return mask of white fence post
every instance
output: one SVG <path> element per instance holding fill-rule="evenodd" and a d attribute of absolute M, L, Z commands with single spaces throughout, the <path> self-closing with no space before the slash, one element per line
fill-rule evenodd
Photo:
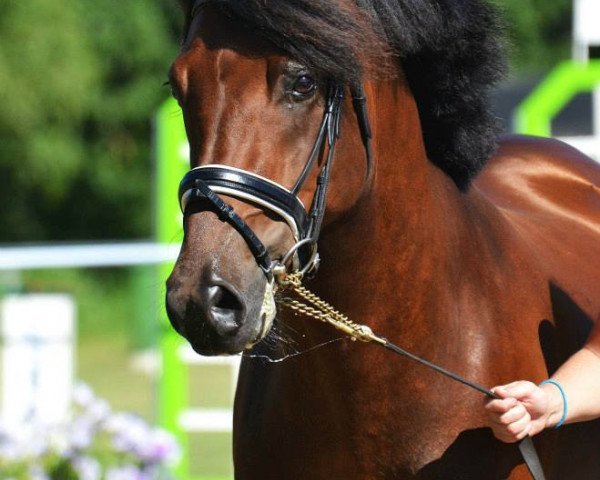
<path fill-rule="evenodd" d="M 198 355 L 187 344 L 180 347 L 178 353 L 183 364 L 190 366 L 194 365 L 215 366 L 227 366 L 230 370 L 231 400 L 230 407 L 224 408 L 205 408 L 191 407 L 181 412 L 178 418 L 179 424 L 182 429 L 189 433 L 193 432 L 197 433 L 220 432 L 231 433 L 233 429 L 233 404 L 241 360 L 241 355 L 231 356 L 215 356 L 209 357 Z"/>
<path fill-rule="evenodd" d="M 66 421 L 71 400 L 74 369 L 73 355 L 75 335 L 75 307 L 71 296 L 58 294 L 36 294 L 32 295 L 10 295 L 1 300 L 0 315 L 3 340 L 2 351 L 2 421 L 5 427 L 17 430 L 33 423 L 52 425 Z"/>
<path fill-rule="evenodd" d="M 600 28 L 597 26 L 600 18 L 600 0 L 574 0 L 573 28 L 573 58 L 578 61 L 585 62 L 589 61 L 589 48 L 592 46 L 600 46 Z"/>
<path fill-rule="evenodd" d="M 600 13 L 600 0 L 573 0 L 573 35 L 572 56 L 573 60 L 584 64 L 590 62 L 590 48 L 600 46 L 600 29 L 599 25 Z M 560 139 L 576 148 L 600 163 L 600 86 L 592 92 L 592 121 L 593 131 L 591 136 L 560 137 Z"/>

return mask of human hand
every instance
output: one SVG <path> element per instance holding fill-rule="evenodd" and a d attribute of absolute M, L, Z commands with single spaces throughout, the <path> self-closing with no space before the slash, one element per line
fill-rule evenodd
<path fill-rule="evenodd" d="M 532 436 L 545 429 L 550 415 L 549 408 L 550 402 L 548 390 L 527 381 L 518 381 L 503 386 L 495 387 L 492 391 L 501 398 L 486 401 L 485 408 L 487 412 L 489 425 L 492 429 L 494 434 L 499 440 L 509 443 L 517 442 L 528 436 Z"/>

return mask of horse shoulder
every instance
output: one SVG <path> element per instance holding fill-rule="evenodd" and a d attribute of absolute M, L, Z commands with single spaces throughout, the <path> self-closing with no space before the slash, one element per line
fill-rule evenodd
<path fill-rule="evenodd" d="M 473 183 L 472 188 L 473 193 L 482 196 L 495 206 L 530 250 L 540 269 L 548 278 L 551 288 L 566 296 L 583 310 L 587 316 L 596 319 L 600 311 L 600 165 L 570 146 L 557 140 L 522 136 L 508 136 L 501 139 L 497 152 Z"/>

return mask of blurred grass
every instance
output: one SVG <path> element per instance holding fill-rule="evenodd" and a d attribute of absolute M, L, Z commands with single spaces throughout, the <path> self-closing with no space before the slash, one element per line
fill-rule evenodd
<path fill-rule="evenodd" d="M 19 291 L 23 293 L 68 293 L 74 297 L 77 307 L 76 379 L 89 384 L 99 397 L 106 399 L 115 411 L 125 411 L 138 414 L 150 422 L 155 423 L 157 408 L 157 376 L 136 370 L 133 362 L 139 342 L 140 328 L 144 328 L 144 322 L 149 322 L 150 332 L 159 332 L 158 319 L 164 308 L 162 282 L 151 276 L 136 277 L 135 269 L 115 268 L 111 269 L 69 269 L 28 271 L 21 274 Z M 189 442 L 191 470 L 194 480 L 226 480 L 232 478 L 231 457 L 231 435 L 222 433 L 190 434 Z M 225 407 L 231 404 L 232 393 L 229 370 L 222 366 L 191 366 L 190 370 L 190 403 L 195 407 Z"/>
<path fill-rule="evenodd" d="M 221 480 L 232 479 L 233 475 L 231 449 L 231 435 L 223 433 L 212 433 L 203 435 L 195 434 L 190 436 L 191 473 L 194 479 L 202 479 L 213 478 Z M 205 459 L 201 462 L 194 461 L 197 459 Z M 227 451 L 227 456 L 222 454 Z"/>
<path fill-rule="evenodd" d="M 70 293 L 76 300 L 78 320 L 77 324 L 79 338 L 84 339 L 98 337 L 113 337 L 117 335 L 129 337 L 134 333 L 130 328 L 133 324 L 132 319 L 135 314 L 134 292 L 130 289 L 131 277 L 131 270 L 123 268 L 81 269 L 36 270 L 23 272 L 22 277 L 22 293 Z"/>
<path fill-rule="evenodd" d="M 128 346 L 128 339 L 121 334 L 112 337 L 102 336 L 82 338 L 78 343 L 76 363 L 77 367 L 76 378 L 90 385 L 99 397 L 108 400 L 115 411 L 122 411 L 133 412 L 154 423 L 156 409 L 155 380 L 152 376 L 135 371 L 131 366 L 131 352 Z"/>

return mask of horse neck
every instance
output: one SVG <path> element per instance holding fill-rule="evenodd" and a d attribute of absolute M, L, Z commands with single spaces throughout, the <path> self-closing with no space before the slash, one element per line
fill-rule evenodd
<path fill-rule="evenodd" d="M 324 261 L 322 270 L 317 277 L 316 288 L 347 312 L 364 316 L 368 304 L 384 304 L 396 309 L 404 308 L 410 303 L 425 303 L 433 288 L 437 285 L 444 266 L 450 264 L 452 238 L 459 236 L 464 226 L 464 210 L 460 192 L 454 183 L 427 158 L 416 103 L 405 81 L 366 86 L 373 131 L 374 170 L 370 187 L 360 201 L 352 217 L 339 225 L 332 225 L 323 235 L 321 246 Z"/>

